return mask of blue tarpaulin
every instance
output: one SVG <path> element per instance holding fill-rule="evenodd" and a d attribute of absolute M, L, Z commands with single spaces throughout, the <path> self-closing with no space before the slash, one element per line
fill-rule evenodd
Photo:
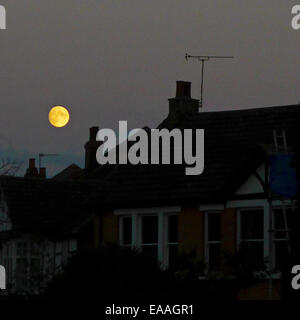
<path fill-rule="evenodd" d="M 296 178 L 296 172 L 295 168 L 291 168 L 290 165 L 293 155 L 287 154 L 280 154 L 271 156 L 270 161 L 270 188 L 272 192 L 282 196 L 290 198 L 295 196 L 297 192 L 297 188 L 298 184 Z"/>

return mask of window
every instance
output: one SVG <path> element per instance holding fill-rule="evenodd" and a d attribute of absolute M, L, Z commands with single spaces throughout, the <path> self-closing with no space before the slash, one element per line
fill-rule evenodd
<path fill-rule="evenodd" d="M 5 212 L 4 212 L 2 207 L 0 205 L 0 233 L 1 231 L 5 231 L 9 230 L 9 220 Z"/>
<path fill-rule="evenodd" d="M 288 261 L 289 249 L 288 235 L 284 230 L 290 229 L 292 224 L 292 216 L 293 212 L 292 208 L 278 208 L 273 210 L 273 225 L 275 230 L 283 230 L 274 232 L 274 239 L 273 237 L 274 245 L 274 256 L 275 268 L 278 270 L 282 270 L 283 267 L 284 269 L 285 263 Z M 285 217 L 284 210 L 286 214 Z"/>
<path fill-rule="evenodd" d="M 25 241 L 18 241 L 17 243 L 16 264 L 16 287 L 18 291 L 22 291 L 27 289 L 28 283 L 28 270 L 29 262 L 27 257 L 28 255 L 28 251 L 27 242 Z"/>
<path fill-rule="evenodd" d="M 176 266 L 178 255 L 178 216 L 176 215 L 169 215 L 167 216 L 168 220 L 168 266 L 171 268 L 175 266 Z"/>
<path fill-rule="evenodd" d="M 158 259 L 164 269 L 165 268 L 176 264 L 178 252 L 178 217 L 173 208 L 169 210 L 161 211 L 156 214 L 154 212 L 147 209 L 144 213 L 137 213 L 122 215 L 119 218 L 119 240 L 120 246 L 130 249 L 134 247 L 146 254 Z"/>
<path fill-rule="evenodd" d="M 243 264 L 255 270 L 260 270 L 263 268 L 264 248 L 264 209 L 246 209 L 240 211 L 240 219 L 239 223 L 240 233 L 240 251 Z"/>
<path fill-rule="evenodd" d="M 208 212 L 206 215 L 205 229 L 206 243 L 206 260 L 207 266 L 209 271 L 216 270 L 220 268 L 220 257 L 221 259 L 220 250 L 221 243 L 220 240 L 220 217 L 221 217 L 219 212 Z"/>
<path fill-rule="evenodd" d="M 62 242 L 56 242 L 55 245 L 55 257 L 54 261 L 55 269 L 59 269 L 61 267 L 62 263 Z"/>
<path fill-rule="evenodd" d="M 141 226 L 142 226 L 141 230 L 142 234 L 141 235 L 142 241 L 141 246 L 142 244 L 142 251 L 145 253 L 154 257 L 158 257 L 158 216 L 142 216 L 142 222 Z"/>
<path fill-rule="evenodd" d="M 131 248 L 132 246 L 132 217 L 128 216 L 124 216 L 126 217 L 120 217 L 120 245 L 124 247 L 128 247 Z"/>
<path fill-rule="evenodd" d="M 77 249 L 77 243 L 76 239 L 73 239 L 69 240 L 69 252 L 72 253 L 76 251 Z"/>
<path fill-rule="evenodd" d="M 37 280 L 37 276 L 40 275 L 41 269 L 41 259 L 40 255 L 41 249 L 40 245 L 35 242 L 31 241 L 17 241 L 16 246 L 16 289 L 19 291 L 23 291 L 35 286 Z"/>

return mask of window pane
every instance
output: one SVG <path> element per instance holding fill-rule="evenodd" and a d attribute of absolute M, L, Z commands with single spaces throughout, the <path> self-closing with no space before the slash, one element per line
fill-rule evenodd
<path fill-rule="evenodd" d="M 151 243 L 157 243 L 158 241 L 158 217 L 156 216 L 145 216 L 143 217 L 142 218 L 142 241 L 144 244 Z"/>
<path fill-rule="evenodd" d="M 60 255 L 56 255 L 55 258 L 55 267 L 60 267 L 62 263 L 62 256 Z"/>
<path fill-rule="evenodd" d="M 176 215 L 172 215 L 168 217 L 168 242 L 174 243 L 178 242 L 178 216 Z"/>
<path fill-rule="evenodd" d="M 142 250 L 145 255 L 150 256 L 157 259 L 158 257 L 158 246 L 156 245 L 152 245 L 154 246 L 148 245 L 150 246 L 142 246 Z"/>
<path fill-rule="evenodd" d="M 246 242 L 242 242 L 241 249 L 241 253 L 242 263 L 246 266 L 255 270 L 259 270 L 263 269 L 264 265 L 263 256 L 263 241 L 255 242 L 250 242 L 244 241 Z"/>
<path fill-rule="evenodd" d="M 208 241 L 220 241 L 220 214 L 218 213 L 209 213 L 208 215 L 207 213 L 208 225 Z"/>
<path fill-rule="evenodd" d="M 130 217 L 124 217 L 123 220 L 123 228 L 122 233 L 123 231 L 123 236 L 122 243 L 125 245 L 131 245 L 132 241 L 132 218 Z"/>
<path fill-rule="evenodd" d="M 264 217 L 263 210 L 259 209 L 260 210 L 245 210 L 241 211 L 241 238 L 244 239 L 263 239 L 263 233 Z"/>
<path fill-rule="evenodd" d="M 275 243 L 275 265 L 276 269 L 281 270 L 283 269 L 288 262 L 289 260 L 288 261 L 289 256 L 288 245 L 287 241 L 279 241 Z"/>
<path fill-rule="evenodd" d="M 220 267 L 220 243 L 211 243 L 208 248 L 209 252 L 209 270 L 213 270 L 221 268 Z"/>
<path fill-rule="evenodd" d="M 69 241 L 69 251 L 72 252 L 76 251 L 77 249 L 77 240 L 75 239 L 73 239 Z"/>

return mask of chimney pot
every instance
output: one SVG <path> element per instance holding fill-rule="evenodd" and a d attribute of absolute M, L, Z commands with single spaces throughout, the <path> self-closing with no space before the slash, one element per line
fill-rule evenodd
<path fill-rule="evenodd" d="M 85 146 L 85 169 L 89 170 L 94 169 L 98 166 L 98 164 L 96 158 L 96 153 L 98 148 L 101 144 L 101 142 L 100 141 L 96 141 L 96 137 L 99 130 L 99 127 L 95 126 L 88 129 L 90 130 L 90 134 L 89 141 L 86 142 L 84 148 Z"/>
<path fill-rule="evenodd" d="M 27 170 L 26 169 L 25 177 L 37 177 L 39 176 L 37 168 L 35 166 L 35 160 L 34 158 L 30 158 L 29 161 L 29 166 Z"/>
<path fill-rule="evenodd" d="M 35 167 L 35 158 L 30 158 L 29 161 L 29 169 L 34 169 Z"/>
<path fill-rule="evenodd" d="M 99 130 L 99 127 L 97 126 L 93 126 L 95 127 L 91 127 L 90 130 L 90 141 L 96 141 L 96 137 Z"/>
<path fill-rule="evenodd" d="M 191 98 L 191 82 L 183 81 L 176 81 L 176 98 L 183 98 L 181 97 Z"/>
<path fill-rule="evenodd" d="M 44 178 L 45 180 L 46 176 L 46 168 L 45 167 L 41 167 L 39 170 L 39 176 L 40 178 Z"/>

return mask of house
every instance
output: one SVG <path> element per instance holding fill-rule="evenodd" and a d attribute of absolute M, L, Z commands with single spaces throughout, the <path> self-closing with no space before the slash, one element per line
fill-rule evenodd
<path fill-rule="evenodd" d="M 26 177 L 28 178 L 0 176 L 0 264 L 6 268 L 8 293 L 27 293 L 34 294 L 42 292 L 46 284 L 55 273 L 59 272 L 70 256 L 84 246 L 92 247 L 93 233 L 89 226 L 92 216 L 88 214 L 84 204 L 88 195 L 95 189 L 95 183 L 84 181 L 60 180 Z M 31 166 L 35 164 L 31 161 Z"/>
<path fill-rule="evenodd" d="M 97 237 L 98 244 L 119 243 L 122 247 L 135 248 L 156 256 L 165 269 L 175 263 L 177 255 L 184 252 L 195 252 L 206 264 L 205 273 L 221 271 L 226 275 L 232 275 L 233 271 L 227 262 L 229 257 L 239 256 L 242 264 L 255 270 L 261 270 L 265 267 L 272 269 L 275 286 L 273 297 L 278 296 L 275 278 L 280 278 L 280 269 L 288 253 L 288 243 L 285 232 L 277 232 L 271 237 L 270 215 L 272 214 L 273 228 L 284 229 L 284 211 L 290 224 L 295 207 L 295 199 L 272 194 L 269 189 L 270 155 L 276 153 L 277 135 L 284 133 L 287 143 L 287 152 L 292 153 L 296 142 L 296 129 L 299 124 L 300 106 L 296 105 L 215 112 L 198 112 L 198 100 L 190 98 L 190 83 L 179 81 L 177 85 L 176 97 L 169 100 L 169 115 L 157 128 L 205 129 L 205 166 L 203 174 L 199 176 L 186 176 L 183 165 L 115 165 L 95 195 L 90 198 L 89 205 L 97 211 L 102 229 L 101 237 Z M 253 292 L 261 298 L 266 298 L 267 290 L 266 280 Z M 95 174 L 104 168 L 95 168 Z M 270 262 L 270 250 L 274 251 Z"/>
<path fill-rule="evenodd" d="M 73 252 L 83 247 L 97 246 L 115 243 L 129 249 L 136 248 L 157 258 L 163 268 L 174 267 L 182 253 L 192 253 L 205 264 L 202 279 L 213 273 L 220 273 L 229 278 L 235 276 L 236 269 L 242 265 L 254 271 L 260 271 L 266 267 L 272 269 L 273 297 L 278 297 L 278 281 L 282 265 L 288 253 L 289 245 L 285 232 L 269 233 L 271 220 L 275 229 L 286 229 L 285 216 L 289 225 L 294 214 L 295 198 L 282 196 L 270 192 L 269 186 L 270 172 L 270 155 L 276 153 L 279 146 L 278 135 L 285 136 L 287 144 L 284 152 L 293 153 L 296 141 L 300 110 L 298 105 L 215 112 L 199 112 L 199 101 L 191 98 L 191 83 L 178 80 L 175 97 L 169 100 L 169 113 L 166 119 L 159 125 L 158 129 L 205 129 L 205 166 L 202 175 L 189 176 L 185 174 L 186 165 L 97 165 L 96 152 L 100 144 L 96 139 L 98 127 L 91 127 L 89 140 L 85 145 L 85 168 L 81 169 L 75 165 L 71 165 L 52 179 L 44 179 L 45 174 L 36 171 L 32 162 L 26 178 L 0 177 L 1 192 L 0 233 L 1 240 L 0 259 L 7 268 L 9 280 L 15 291 L 27 289 L 35 267 L 39 274 L 53 274 Z M 240 294 L 240 298 L 267 298 L 267 282 L 264 278 L 256 286 Z M 229 262 L 238 258 L 238 267 Z M 273 258 L 270 263 L 270 251 Z"/>

